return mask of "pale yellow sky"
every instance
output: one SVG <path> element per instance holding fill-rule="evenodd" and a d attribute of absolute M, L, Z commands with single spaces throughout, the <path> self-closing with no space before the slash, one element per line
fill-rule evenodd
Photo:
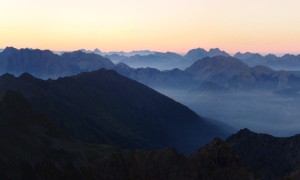
<path fill-rule="evenodd" d="M 294 0 L 195 0 L 84 0 L 0 0 L 0 47 L 13 46 L 19 48 L 29 47 L 34 48 L 57 50 L 74 50 L 83 48 L 88 49 L 99 48 L 104 51 L 127 51 L 145 49 L 161 51 L 172 51 L 183 53 L 190 49 L 198 47 L 209 48 L 218 47 L 231 53 L 239 51 L 248 51 L 264 53 L 300 53 L 300 0 Z"/>

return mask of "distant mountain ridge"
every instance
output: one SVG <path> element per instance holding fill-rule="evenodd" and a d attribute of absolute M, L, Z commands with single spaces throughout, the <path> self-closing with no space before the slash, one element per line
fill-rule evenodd
<path fill-rule="evenodd" d="M 59 55 L 55 54 L 48 50 L 41 50 L 21 49 L 19 50 L 11 47 L 7 47 L 0 55 L 0 74 L 9 73 L 14 74 L 18 76 L 26 72 L 30 73 L 35 76 L 46 79 L 49 78 L 55 78 L 77 74 L 82 72 L 86 72 L 96 70 L 102 68 L 111 69 L 114 65 L 110 60 L 98 55 L 94 54 L 84 53 L 80 51 L 76 51 Z"/>
<path fill-rule="evenodd" d="M 273 69 L 278 70 L 295 70 L 299 71 L 300 69 L 300 55 L 296 55 L 286 54 L 280 57 L 277 56 L 273 54 L 269 54 L 265 56 L 263 56 L 257 53 L 250 53 L 249 52 L 242 54 L 243 53 L 238 53 L 234 55 L 234 56 L 250 66 L 260 65 L 267 66 Z"/>
<path fill-rule="evenodd" d="M 198 49 L 193 49 L 189 51 L 188 52 L 185 56 L 184 56 L 186 60 L 193 62 L 194 62 L 201 59 L 206 57 L 223 56 L 227 57 L 230 56 L 229 54 L 224 51 L 223 51 L 218 48 L 213 48 L 208 51 L 205 51 L 207 50 L 200 48 L 196 48 Z"/>
<path fill-rule="evenodd" d="M 264 66 L 249 67 L 244 62 L 229 56 L 219 56 L 207 57 L 200 59 L 184 70 L 177 69 L 161 71 L 155 68 L 133 68 L 123 63 L 115 65 L 108 59 L 93 53 L 85 53 L 81 51 L 77 51 L 60 55 L 56 55 L 50 51 L 24 49 L 18 50 L 14 48 L 6 48 L 0 55 L 0 74 L 9 73 L 19 76 L 21 74 L 27 72 L 37 77 L 45 79 L 62 77 L 74 75 L 84 72 L 94 71 L 102 68 L 107 69 L 112 69 L 127 77 L 138 81 L 151 87 L 183 88 L 187 90 L 200 89 L 202 83 L 212 82 L 221 87 L 228 89 L 270 89 L 274 91 L 290 88 L 299 87 L 299 77 L 292 72 L 284 71 L 276 71 Z M 180 63 L 181 55 L 169 52 L 167 53 L 156 53 L 145 56 L 141 56 L 137 55 L 132 57 L 131 61 L 138 62 L 140 58 L 144 59 L 146 63 L 164 63 L 166 66 L 172 58 L 176 63 Z M 210 52 L 224 54 L 218 49 L 212 49 Z M 161 58 L 157 61 L 150 60 L 153 56 Z M 195 52 L 204 52 L 204 49 L 196 49 Z"/>
<path fill-rule="evenodd" d="M 121 62 L 126 64 L 134 68 L 145 67 L 150 67 L 158 69 L 160 69 L 163 67 L 169 68 L 173 66 L 178 63 L 180 64 L 183 59 L 182 58 L 180 55 L 172 52 L 160 53 L 162 52 L 157 52 L 147 55 L 136 55 L 128 57 L 117 57 L 114 55 L 108 56 L 104 56 L 111 59 L 112 59 L 113 62 L 117 63 Z"/>
<path fill-rule="evenodd" d="M 222 56 L 231 56 L 225 52 L 217 48 L 210 49 L 209 51 L 203 50 L 205 49 L 197 48 L 199 49 L 194 49 L 189 51 L 186 55 L 183 56 L 179 54 L 172 52 L 154 52 L 150 54 L 143 55 L 139 54 L 132 56 L 127 57 L 127 56 L 122 55 L 118 54 L 112 54 L 104 56 L 110 59 L 115 63 L 124 63 L 132 67 L 136 68 L 143 67 L 147 67 L 156 68 L 160 70 L 169 70 L 174 68 L 178 68 L 183 69 L 187 67 L 196 61 L 201 59 L 205 57 Z"/>
<path fill-rule="evenodd" d="M 275 71 L 267 67 L 261 66 L 250 67 L 236 58 L 220 56 L 213 57 L 207 57 L 197 61 L 189 67 L 182 71 L 182 70 L 177 69 L 165 71 L 161 71 L 151 68 L 141 68 L 135 69 L 123 64 L 115 66 L 115 70 L 121 74 L 143 83 L 151 87 L 164 88 L 175 88 L 180 89 L 185 88 L 186 90 L 199 89 L 203 83 L 213 83 L 220 88 L 238 90 L 267 89 L 273 91 L 288 88 L 300 86 L 300 78 L 295 75 L 291 72 L 279 71 Z"/>
<path fill-rule="evenodd" d="M 190 50 L 184 55 L 172 52 L 159 52 L 147 50 L 134 51 L 130 52 L 103 52 L 97 48 L 94 50 L 86 50 L 84 49 L 78 50 L 84 53 L 91 54 L 96 54 L 104 57 L 109 59 L 116 64 L 119 63 L 124 63 L 132 67 L 137 68 L 143 68 L 148 67 L 155 68 L 161 70 L 170 70 L 175 68 L 184 69 L 188 67 L 197 61 L 206 57 L 223 56 L 228 57 L 230 56 L 239 59 L 248 65 L 251 66 L 261 65 L 269 67 L 276 70 L 283 70 L 300 71 L 300 55 L 296 55 L 286 54 L 280 57 L 273 54 L 269 54 L 264 56 L 258 53 L 252 53 L 248 52 L 244 53 L 239 52 L 233 55 L 230 54 L 217 48 L 213 48 L 209 50 L 206 50 L 202 48 L 198 48 Z M 72 53 L 65 51 L 53 51 L 54 54 L 61 55 L 67 53 Z M 1 50 L 3 51 L 6 49 Z"/>
<path fill-rule="evenodd" d="M 206 57 L 223 56 L 227 57 L 231 56 L 241 60 L 248 65 L 251 66 L 261 65 L 269 67 L 276 70 L 294 70 L 300 71 L 300 55 L 286 54 L 282 56 L 277 56 L 273 54 L 263 55 L 256 53 L 245 52 L 245 53 L 238 52 L 232 56 L 228 53 L 217 48 L 213 48 L 209 50 L 206 50 L 202 48 L 190 49 L 184 56 L 173 52 L 179 57 L 171 57 L 166 55 L 171 52 L 161 53 L 147 50 L 143 51 L 133 51 L 128 53 L 122 52 L 111 52 L 107 53 L 94 51 L 85 51 L 83 52 L 95 53 L 106 57 L 110 59 L 115 63 L 119 63 L 122 62 L 129 65 L 134 68 L 147 67 L 156 68 L 162 70 L 169 70 L 174 68 L 178 68 L 183 69 L 189 66 L 196 61 Z M 154 54 L 165 54 L 163 58 Z"/>
<path fill-rule="evenodd" d="M 139 50 L 128 52 L 120 51 L 104 52 L 103 52 L 97 48 L 93 50 L 89 50 L 81 49 L 79 50 L 85 53 L 92 53 L 97 54 L 103 56 L 117 55 L 120 56 L 128 57 L 137 55 L 142 56 L 148 55 L 156 53 L 155 51 L 145 50 Z"/>

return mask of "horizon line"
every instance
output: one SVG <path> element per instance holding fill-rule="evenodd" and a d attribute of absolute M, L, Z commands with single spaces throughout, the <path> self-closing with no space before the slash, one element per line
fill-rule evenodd
<path fill-rule="evenodd" d="M 258 54 L 262 56 L 273 55 L 278 56 L 276 57 L 281 57 L 285 55 L 292 55 L 296 56 L 300 55 L 300 51 L 299 53 L 273 53 L 267 52 L 261 53 L 261 52 L 241 51 L 237 51 L 233 53 L 227 52 L 227 51 L 217 47 L 213 48 L 206 48 L 198 47 L 190 49 L 185 52 L 180 52 L 168 50 L 166 51 L 160 51 L 148 49 L 133 49 L 128 51 L 120 50 L 102 51 L 101 48 L 87 49 L 83 48 L 71 50 L 54 50 L 50 48 L 39 48 L 23 47 L 19 48 L 12 46 L 5 46 L 7 47 L 0 48 L 0 50 L 5 50 L 7 48 L 14 48 L 18 50 L 26 49 L 33 50 L 41 50 L 43 51 L 48 50 L 54 53 L 57 52 L 65 53 L 68 52 L 82 51 L 82 50 L 86 51 L 90 51 L 92 52 L 96 50 L 97 49 L 101 51 L 101 53 L 107 54 L 122 53 L 129 53 L 141 51 L 149 51 L 155 53 L 167 53 L 169 52 L 178 54 L 182 56 L 186 55 L 189 51 L 197 49 L 202 49 L 206 51 L 207 52 L 214 49 L 218 49 L 221 51 L 223 51 L 231 56 L 233 56 L 237 54 L 238 53 L 244 54 L 247 53 Z M 0 51 L 1 54 L 2 51 Z"/>

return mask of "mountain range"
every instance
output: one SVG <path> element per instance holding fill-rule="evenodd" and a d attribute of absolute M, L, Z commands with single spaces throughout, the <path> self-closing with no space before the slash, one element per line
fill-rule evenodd
<path fill-rule="evenodd" d="M 105 57 L 110 59 L 115 63 L 124 63 L 134 68 L 148 67 L 155 68 L 161 70 L 169 70 L 175 68 L 183 69 L 189 66 L 196 61 L 201 59 L 205 57 L 224 56 L 230 56 L 230 55 L 223 51 L 217 48 L 211 49 L 207 51 L 203 49 L 199 48 L 198 49 L 194 49 L 190 50 L 187 54 L 183 56 L 179 54 L 172 52 L 164 52 L 166 53 L 158 52 L 154 52 L 150 54 L 142 55 L 143 54 L 138 54 L 131 56 L 127 56 L 116 54 L 105 55 Z"/>
<path fill-rule="evenodd" d="M 200 146 L 208 142 L 215 137 L 226 137 L 231 132 L 225 132 L 219 127 L 200 117 L 185 106 L 137 82 L 122 76 L 113 70 L 100 70 L 54 80 L 41 80 L 34 77 L 27 73 L 17 77 L 7 74 L 0 77 L 0 91 L 12 90 L 20 92 L 28 99 L 33 106 L 45 114 L 52 120 L 54 124 L 65 130 L 74 137 L 86 142 L 106 144 L 121 148 L 140 149 L 159 149 L 165 147 L 175 147 L 180 152 L 187 154 L 194 152 Z"/>
<path fill-rule="evenodd" d="M 172 148 L 168 148 L 157 151 L 129 150 L 119 150 L 110 146 L 105 145 L 89 144 L 75 139 L 56 126 L 42 113 L 33 107 L 20 93 L 13 91 L 2 91 L 0 101 L 0 119 L 1 123 L 0 130 L 0 175 L 1 179 L 110 179 L 217 179 L 225 178 L 232 179 L 249 179 L 252 175 L 235 155 L 229 144 L 221 140 L 217 139 L 202 148 L 194 154 L 188 157 L 182 155 Z"/>
<path fill-rule="evenodd" d="M 208 51 L 204 49 L 200 48 L 190 50 L 186 55 L 181 55 L 177 53 L 173 52 L 159 52 L 147 50 L 134 51 L 128 52 L 101 52 L 97 47 L 94 51 L 90 50 L 81 49 L 80 51 L 86 53 L 92 53 L 100 55 L 109 59 L 113 62 L 117 64 L 118 63 L 124 63 L 134 68 L 147 67 L 156 68 L 160 70 L 164 70 L 176 68 L 180 68 L 181 69 L 187 67 L 196 61 L 205 57 L 224 56 L 231 56 L 227 53 L 217 48 L 213 48 Z M 67 52 L 54 52 L 60 55 Z"/>
<path fill-rule="evenodd" d="M 223 56 L 227 57 L 231 56 L 241 60 L 246 64 L 250 66 L 254 66 L 259 65 L 266 66 L 272 69 L 277 70 L 300 71 L 300 55 L 286 54 L 282 56 L 273 55 L 275 54 L 262 55 L 258 53 L 252 53 L 248 52 L 244 53 L 239 52 L 233 55 L 230 54 L 217 48 L 213 48 L 208 51 L 202 48 L 197 48 L 188 51 L 185 55 L 181 55 L 173 52 L 167 52 L 165 53 L 146 50 L 142 51 L 122 52 L 107 52 L 109 53 L 101 52 L 98 48 L 93 51 L 82 50 L 83 52 L 90 53 L 94 53 L 105 57 L 111 59 L 115 63 L 120 63 L 122 62 L 130 66 L 135 68 L 146 67 L 156 68 L 160 70 L 169 70 L 175 68 L 183 69 L 186 68 L 198 60 L 206 57 Z"/>
<path fill-rule="evenodd" d="M 135 68 L 146 67 L 156 68 L 160 70 L 170 70 L 175 68 L 184 69 L 188 67 L 197 61 L 206 57 L 213 57 L 218 56 L 233 57 L 238 59 L 242 61 L 246 64 L 252 67 L 258 65 L 266 66 L 270 68 L 275 70 L 298 71 L 300 70 L 300 55 L 296 55 L 286 54 L 280 57 L 273 54 L 269 54 L 264 56 L 257 53 L 248 53 L 250 52 L 242 53 L 239 52 L 234 55 L 230 55 L 230 54 L 217 48 L 213 48 L 208 51 L 207 50 L 200 48 L 189 50 L 185 55 L 176 54 L 172 52 L 160 53 L 157 52 L 155 53 L 143 55 L 139 54 L 131 56 L 125 56 L 114 54 L 106 55 L 107 58 L 111 59 L 114 63 L 118 63 L 122 62 L 130 66 Z"/>
<path fill-rule="evenodd" d="M 84 53 L 80 51 L 65 53 L 60 56 L 48 50 L 41 50 L 21 49 L 19 50 L 11 47 L 7 47 L 0 55 L 0 74 L 9 73 L 16 75 L 20 75 L 25 72 L 31 73 L 34 76 L 47 79 L 48 78 L 55 78 L 77 74 L 83 72 L 97 70 L 101 68 L 113 68 L 114 64 L 110 60 L 98 55 L 89 53 Z"/>
<path fill-rule="evenodd" d="M 257 53 L 252 53 L 246 52 L 248 53 L 238 53 L 233 56 L 241 60 L 245 63 L 251 66 L 261 65 L 269 67 L 276 70 L 284 70 L 295 71 L 299 71 L 300 67 L 300 55 L 296 55 L 286 54 L 280 57 L 277 56 L 273 54 L 270 54 L 263 56 Z"/>
<path fill-rule="evenodd" d="M 183 88 L 187 90 L 201 89 L 202 84 L 207 82 L 217 84 L 211 87 L 219 86 L 228 89 L 253 89 L 257 88 L 264 89 L 270 89 L 274 91 L 290 88 L 299 87 L 299 79 L 297 73 L 286 71 L 276 71 L 264 66 L 260 66 L 250 67 L 243 62 L 235 58 L 228 56 L 220 56 L 208 57 L 200 59 L 184 70 L 177 69 L 161 71 L 154 68 L 133 68 L 123 63 L 115 65 L 108 59 L 93 53 L 85 53 L 81 51 L 77 51 L 63 54 L 59 56 L 49 51 L 24 49 L 18 50 L 14 48 L 6 48 L 0 55 L 0 74 L 9 73 L 19 76 L 23 73 L 27 72 L 39 78 L 45 79 L 63 77 L 91 71 L 103 68 L 116 70 L 120 74 L 140 82 L 154 88 L 160 87 L 175 88 Z M 163 57 L 167 56 L 180 58 L 180 56 L 173 53 L 156 53 L 144 57 L 157 55 Z M 209 52 L 216 54 L 223 51 L 216 49 Z"/>
<path fill-rule="evenodd" d="M 136 80 L 154 88 L 173 88 L 191 90 L 201 88 L 202 84 L 210 83 L 223 88 L 235 90 L 265 89 L 274 91 L 294 87 L 299 87 L 300 78 L 292 72 L 284 71 L 276 71 L 264 66 L 260 66 L 250 67 L 239 60 L 235 58 L 222 56 L 216 56 L 214 57 L 207 57 L 197 61 L 189 67 L 184 70 L 175 69 L 171 70 L 161 71 L 151 68 L 141 68 L 135 69 L 125 65 L 126 64 L 119 64 L 115 66 L 115 70 L 121 74 Z"/>
<path fill-rule="evenodd" d="M 115 54 L 110 55 L 106 55 L 105 57 L 110 59 L 115 63 L 119 63 L 121 62 L 126 64 L 134 68 L 145 67 L 150 67 L 160 69 L 168 69 L 172 67 L 176 64 L 180 64 L 182 60 L 183 60 L 181 55 L 171 52 L 162 53 L 160 52 L 155 52 L 150 54 L 144 55 L 139 55 L 139 54 L 132 56 L 123 56 Z"/>
<path fill-rule="evenodd" d="M 255 89 L 277 91 L 277 93 L 299 92 L 299 77 L 294 72 L 273 70 L 265 66 L 249 66 L 239 59 L 231 57 L 223 53 L 219 56 L 204 57 L 183 70 L 177 69 L 163 71 L 153 68 L 133 68 L 123 63 L 115 65 L 108 59 L 97 54 L 78 51 L 65 53 L 58 55 L 50 51 L 24 49 L 6 48 L 0 55 L 0 93 L 0 179 L 7 179 L 267 179 L 300 179 L 299 135 L 288 137 L 276 137 L 265 134 L 260 134 L 244 129 L 230 136 L 233 131 L 211 120 L 201 117 L 187 107 L 165 96 L 146 86 L 155 87 L 180 88 L 190 91 L 215 91 L 219 92 Z M 166 53 L 170 56 L 179 57 L 174 53 Z M 211 50 L 215 55 L 221 50 Z"/>
<path fill-rule="evenodd" d="M 119 52 L 103 52 L 96 48 L 95 50 L 90 50 L 80 49 L 79 51 L 84 53 L 91 54 L 96 54 L 102 56 L 111 60 L 114 64 L 120 63 L 124 63 L 134 68 L 147 68 L 145 67 L 155 68 L 161 70 L 170 70 L 175 68 L 184 69 L 188 67 L 197 61 L 206 57 L 222 56 L 229 57 L 234 57 L 242 61 L 246 64 L 252 67 L 258 65 L 266 66 L 272 69 L 277 70 L 296 71 L 300 71 L 300 55 L 286 54 L 282 56 L 273 55 L 275 54 L 262 55 L 258 53 L 252 53 L 248 52 L 244 53 L 239 52 L 233 55 L 230 54 L 217 48 L 213 48 L 208 51 L 202 48 L 191 49 L 184 55 L 179 54 L 174 52 L 160 52 L 145 50 L 126 52 L 121 51 Z M 53 51 L 54 54 L 58 55 L 62 55 L 66 53 L 72 53 L 67 51 Z M 0 53 L 5 50 L 6 49 L 0 49 Z M 32 48 L 27 50 L 33 50 Z"/>
<path fill-rule="evenodd" d="M 101 51 L 97 48 L 92 51 L 93 50 L 87 50 L 83 49 L 79 50 L 85 53 L 92 53 L 104 56 L 115 55 L 128 57 L 138 55 L 143 56 L 152 54 L 156 53 L 155 51 L 145 50 L 141 50 L 128 52 L 120 51 L 104 52 Z M 62 51 L 61 55 L 63 53 Z"/>
<path fill-rule="evenodd" d="M 110 146 L 104 145 L 89 144 L 75 139 L 62 129 L 58 127 L 45 115 L 35 108 L 19 92 L 11 91 L 1 91 L 0 96 L 0 140 L 1 144 L 0 149 L 0 175 L 1 179 L 216 179 L 260 179 L 264 180 L 271 179 L 299 179 L 299 166 L 300 162 L 299 155 L 299 135 L 291 137 L 283 138 L 274 137 L 266 134 L 260 134 L 252 132 L 248 129 L 244 129 L 224 140 L 216 139 L 201 148 L 191 156 L 185 157 L 172 148 L 168 148 L 156 151 L 132 150 L 120 150 Z"/>

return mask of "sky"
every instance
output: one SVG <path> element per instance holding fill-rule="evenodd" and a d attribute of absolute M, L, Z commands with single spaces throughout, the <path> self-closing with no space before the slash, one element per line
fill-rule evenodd
<path fill-rule="evenodd" d="M 57 50 L 65 50 L 92 49 L 98 48 L 103 51 L 126 51 L 147 49 L 158 51 L 172 51 L 180 53 L 184 53 L 190 49 L 199 47 L 208 49 L 217 47 L 230 53 L 241 52 L 252 52 L 281 54 L 286 53 L 300 54 L 300 0 L 294 0 L 175 0 L 62 0 L 0 0 L 0 47 L 13 46 L 17 48 L 33 48 Z"/>

